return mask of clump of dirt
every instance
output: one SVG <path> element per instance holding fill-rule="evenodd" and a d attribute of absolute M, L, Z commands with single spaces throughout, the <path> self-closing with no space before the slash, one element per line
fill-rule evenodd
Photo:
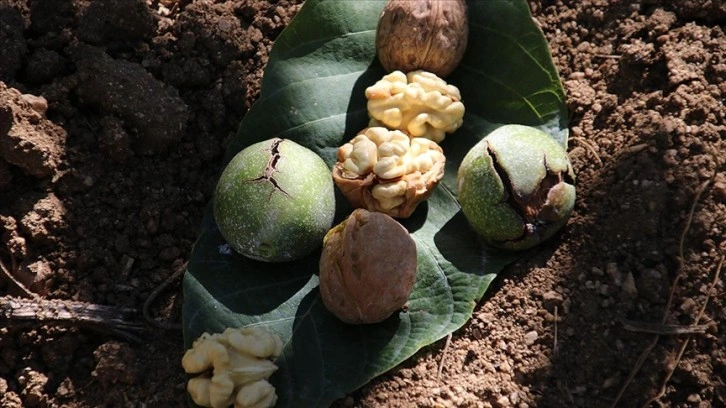
<path fill-rule="evenodd" d="M 96 365 L 91 375 L 103 388 L 108 389 L 112 387 L 132 384 L 136 382 L 137 376 L 135 365 L 136 360 L 134 352 L 129 344 L 116 341 L 110 341 L 99 346 L 93 353 Z"/>
<path fill-rule="evenodd" d="M 573 217 L 563 232 L 509 267 L 497 280 L 467 326 L 335 404 L 340 407 L 458 407 L 641 406 L 653 397 L 666 406 L 726 406 L 726 307 L 723 278 L 711 290 L 719 259 L 726 251 L 726 180 L 724 140 L 726 133 L 726 39 L 722 1 L 634 1 L 530 1 L 536 22 L 542 27 L 564 84 L 571 116 L 569 153 L 577 174 L 578 199 Z M 0 279 L 0 294 L 23 295 L 23 287 L 45 297 L 114 306 L 141 320 L 145 301 L 162 282 L 184 268 L 218 175 L 224 149 L 258 92 L 271 44 L 299 9 L 301 1 L 202 0 L 0 0 L 0 260 L 8 276 Z M 181 333 L 175 330 L 125 333 L 45 324 L 7 325 L 0 315 L 0 406 L 78 407 L 135 405 L 186 406 L 185 377 L 179 364 L 183 351 Z M 173 284 L 149 310 L 168 327 L 180 321 L 181 290 Z M 687 327 L 697 324 L 700 332 L 680 335 L 644 332 Z M 642 355 L 642 368 L 633 371 Z"/>
<path fill-rule="evenodd" d="M 102 49 L 84 45 L 72 45 L 70 53 L 77 70 L 74 80 L 78 82 L 75 92 L 81 105 L 97 110 L 104 119 L 102 131 L 103 135 L 116 135 L 103 143 L 114 160 L 123 162 L 130 153 L 124 151 L 123 146 L 131 146 L 135 154 L 146 155 L 164 153 L 170 145 L 177 143 L 181 139 L 186 127 L 188 108 L 175 89 L 166 87 L 163 82 L 156 79 L 140 64 L 123 60 L 116 60 L 107 55 Z M 124 136 L 128 137 L 132 136 L 130 141 L 124 141 Z"/>
<path fill-rule="evenodd" d="M 45 98 L 27 94 L 22 94 L 16 89 L 8 88 L 5 84 L 0 82 L 0 136 L 0 155 L 7 163 L 17 166 L 32 176 L 43 178 L 54 174 L 61 162 L 65 150 L 67 134 L 64 129 L 46 118 L 45 114 L 48 107 Z M 0 185 L 8 185 L 10 180 L 2 180 Z M 9 170 L 4 173 L 9 178 Z"/>
<path fill-rule="evenodd" d="M 701 20 L 708 24 L 723 24 L 726 20 L 726 3 L 716 0 L 672 0 L 664 2 L 667 8 L 674 10 L 682 21 Z"/>

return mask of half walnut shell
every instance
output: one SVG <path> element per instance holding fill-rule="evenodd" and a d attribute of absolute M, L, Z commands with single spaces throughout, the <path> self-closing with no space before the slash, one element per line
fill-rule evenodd
<path fill-rule="evenodd" d="M 371 211 L 380 212 L 396 218 L 408 218 L 421 202 L 427 200 L 444 175 L 445 159 L 442 148 L 436 143 L 426 138 L 410 138 L 402 132 L 378 127 L 363 129 L 352 141 L 338 149 L 338 161 L 332 169 L 333 178 L 335 183 L 354 208 L 363 208 Z"/>

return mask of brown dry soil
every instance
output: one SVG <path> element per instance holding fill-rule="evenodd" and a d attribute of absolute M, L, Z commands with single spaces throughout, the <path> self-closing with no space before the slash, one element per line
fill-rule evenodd
<path fill-rule="evenodd" d="M 712 287 L 726 244 L 726 107 L 726 5 L 718 0 L 578 1 L 541 0 L 529 3 L 549 42 L 567 94 L 571 117 L 570 153 L 577 175 L 578 199 L 574 216 L 563 232 L 502 272 L 465 327 L 335 404 L 340 407 L 602 407 L 617 406 L 726 407 L 726 298 L 723 277 Z M 208 0 L 0 0 L 0 259 L 13 279 L 45 299 L 71 300 L 139 310 L 155 288 L 185 265 L 220 168 L 221 156 L 238 123 L 258 95 L 260 80 L 272 42 L 299 9 L 299 1 Z M 0 407 L 185 407 L 185 378 L 179 364 L 183 349 L 180 331 L 173 329 L 136 333 L 139 342 L 107 329 L 27 322 L 10 324 L 0 315 Z M 180 323 L 181 289 L 177 279 L 149 309 L 160 322 Z M 0 279 L 0 295 L 21 295 L 17 283 L 5 276 Z"/>

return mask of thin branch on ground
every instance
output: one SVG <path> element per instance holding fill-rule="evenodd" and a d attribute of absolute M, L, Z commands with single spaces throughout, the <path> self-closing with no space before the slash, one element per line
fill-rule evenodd
<path fill-rule="evenodd" d="M 711 177 L 700 186 L 694 198 L 684 227 L 679 241 L 678 254 L 678 264 L 676 274 L 671 286 L 669 296 L 665 306 L 661 323 L 666 324 L 669 311 L 672 305 L 676 290 L 684 273 L 685 266 L 684 255 L 685 240 L 690 230 L 698 202 L 703 194 L 715 179 L 717 172 L 715 170 Z M 660 337 L 660 334 L 656 334 L 648 345 L 641 354 L 629 374 L 625 382 L 620 389 L 615 399 L 611 405 L 612 408 L 616 408 L 628 387 L 629 387 L 656 345 Z"/>
<path fill-rule="evenodd" d="M 437 374 L 437 381 L 439 381 L 440 380 L 444 365 L 446 357 L 448 352 L 452 337 L 452 333 L 448 333 L 446 340 L 439 364 Z"/>
<path fill-rule="evenodd" d="M 573 136 L 569 138 L 569 139 L 577 142 L 584 146 L 586 150 L 592 154 L 598 163 L 599 167 L 600 166 L 604 165 L 599 155 L 592 144 L 588 141 L 581 137 Z"/>
<path fill-rule="evenodd" d="M 159 320 L 152 316 L 152 314 L 150 310 L 152 305 L 159 295 L 176 281 L 185 273 L 187 263 L 185 263 L 158 286 L 151 293 L 144 302 L 142 310 L 144 319 L 152 326 L 165 330 L 182 330 L 182 324 L 164 322 Z"/>
<path fill-rule="evenodd" d="M 553 354 L 556 358 L 558 355 L 558 306 L 554 305 L 554 325 Z"/>
<path fill-rule="evenodd" d="M 595 54 L 594 56 L 595 58 L 608 59 L 619 59 L 623 57 L 621 55 L 607 54 Z"/>
<path fill-rule="evenodd" d="M 678 249 L 678 269 L 673 283 L 671 286 L 668 298 L 664 310 L 662 321 L 662 323 L 666 323 L 669 309 L 670 311 L 678 285 L 684 274 L 685 264 L 685 257 L 684 253 L 685 241 L 694 217 L 696 207 L 701 197 L 710 185 L 715 179 L 717 173 L 715 170 L 713 174 L 707 181 L 705 181 L 697 192 L 690 209 L 686 224 L 680 237 Z"/>
<path fill-rule="evenodd" d="M 137 335 L 144 331 L 144 326 L 140 323 L 134 321 L 132 316 L 136 313 L 134 310 L 67 300 L 50 300 L 37 297 L 32 299 L 16 298 L 4 295 L 0 300 L 0 326 L 8 326 L 22 324 L 42 325 L 51 324 L 84 327 L 122 337 L 133 342 L 141 342 Z"/>
<path fill-rule="evenodd" d="M 139 322 L 134 322 L 132 317 L 136 312 L 131 309 L 122 309 L 110 306 L 65 300 L 53 300 L 45 299 L 29 289 L 14 276 L 18 266 L 13 258 L 13 270 L 9 269 L 0 258 L 0 279 L 5 279 L 13 288 L 17 290 L 22 298 L 7 296 L 0 297 L 0 327 L 4 327 L 16 325 L 60 325 L 82 327 L 87 328 L 134 342 L 142 342 L 137 335 L 144 331 L 144 326 Z"/>
<path fill-rule="evenodd" d="M 611 405 L 611 408 L 616 408 L 620 400 L 624 394 L 627 389 L 630 385 L 646 360 L 656 345 L 660 337 L 659 335 L 655 335 L 651 341 L 648 345 L 643 351 L 637 360 L 634 366 L 631 370 L 625 382 L 619 391 L 615 399 Z"/>
<path fill-rule="evenodd" d="M 22 294 L 22 296 L 29 298 L 36 298 L 38 294 L 36 294 L 30 290 L 21 282 L 15 277 L 15 271 L 16 267 L 14 266 L 12 270 L 7 268 L 0 258 L 0 277 L 10 283 L 11 286 Z"/>
<path fill-rule="evenodd" d="M 55 324 L 86 327 L 108 333 L 135 342 L 141 341 L 134 333 L 141 333 L 145 326 L 140 322 L 134 322 L 130 317 L 135 311 L 128 309 L 121 309 L 109 306 L 64 300 L 50 300 L 44 299 L 29 289 L 20 281 L 16 277 L 14 272 L 18 268 L 13 259 L 14 267 L 10 270 L 0 258 L 0 280 L 4 280 L 24 298 L 17 298 L 6 296 L 0 297 L 0 326 L 7 326 L 13 324 Z M 151 326 L 167 330 L 181 330 L 181 325 L 159 321 L 152 316 L 150 310 L 151 306 L 160 293 L 183 275 L 185 268 L 185 264 L 158 286 L 145 301 L 143 307 L 143 317 Z"/>
<path fill-rule="evenodd" d="M 663 335 L 701 334 L 699 333 L 704 333 L 709 326 L 707 325 L 679 325 L 634 321 L 626 319 L 621 319 L 621 323 L 624 329 L 635 332 Z"/>

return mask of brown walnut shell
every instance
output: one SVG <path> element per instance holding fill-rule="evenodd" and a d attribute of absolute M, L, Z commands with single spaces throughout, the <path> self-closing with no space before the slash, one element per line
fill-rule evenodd
<path fill-rule="evenodd" d="M 325 238 L 320 263 L 320 291 L 323 302 L 327 309 L 344 322 L 352 324 L 369 324 L 381 322 L 403 307 L 406 303 L 415 283 L 417 260 L 415 243 L 405 228 L 391 217 L 382 213 L 370 212 L 364 209 L 357 209 L 344 221 L 329 231 Z"/>
<path fill-rule="evenodd" d="M 466 0 L 389 0 L 382 13 L 377 26 L 376 45 L 379 60 L 385 69 L 390 72 L 401 69 L 404 73 L 419 70 L 431 72 L 442 78 L 448 76 L 459 64 L 464 54 L 468 40 L 468 21 Z"/>
<path fill-rule="evenodd" d="M 402 177 L 407 183 L 405 201 L 400 205 L 391 209 L 384 209 L 372 194 L 372 187 L 381 182 L 374 174 L 370 173 L 364 177 L 354 178 L 347 177 L 345 172 L 340 164 L 336 164 L 332 170 L 334 182 L 343 194 L 354 208 L 363 208 L 373 211 L 384 213 L 396 218 L 404 219 L 410 217 L 420 203 L 428 199 L 443 176 L 444 168 L 443 163 L 437 163 L 433 173 L 436 177 L 425 177 L 419 173 L 406 175 Z"/>

